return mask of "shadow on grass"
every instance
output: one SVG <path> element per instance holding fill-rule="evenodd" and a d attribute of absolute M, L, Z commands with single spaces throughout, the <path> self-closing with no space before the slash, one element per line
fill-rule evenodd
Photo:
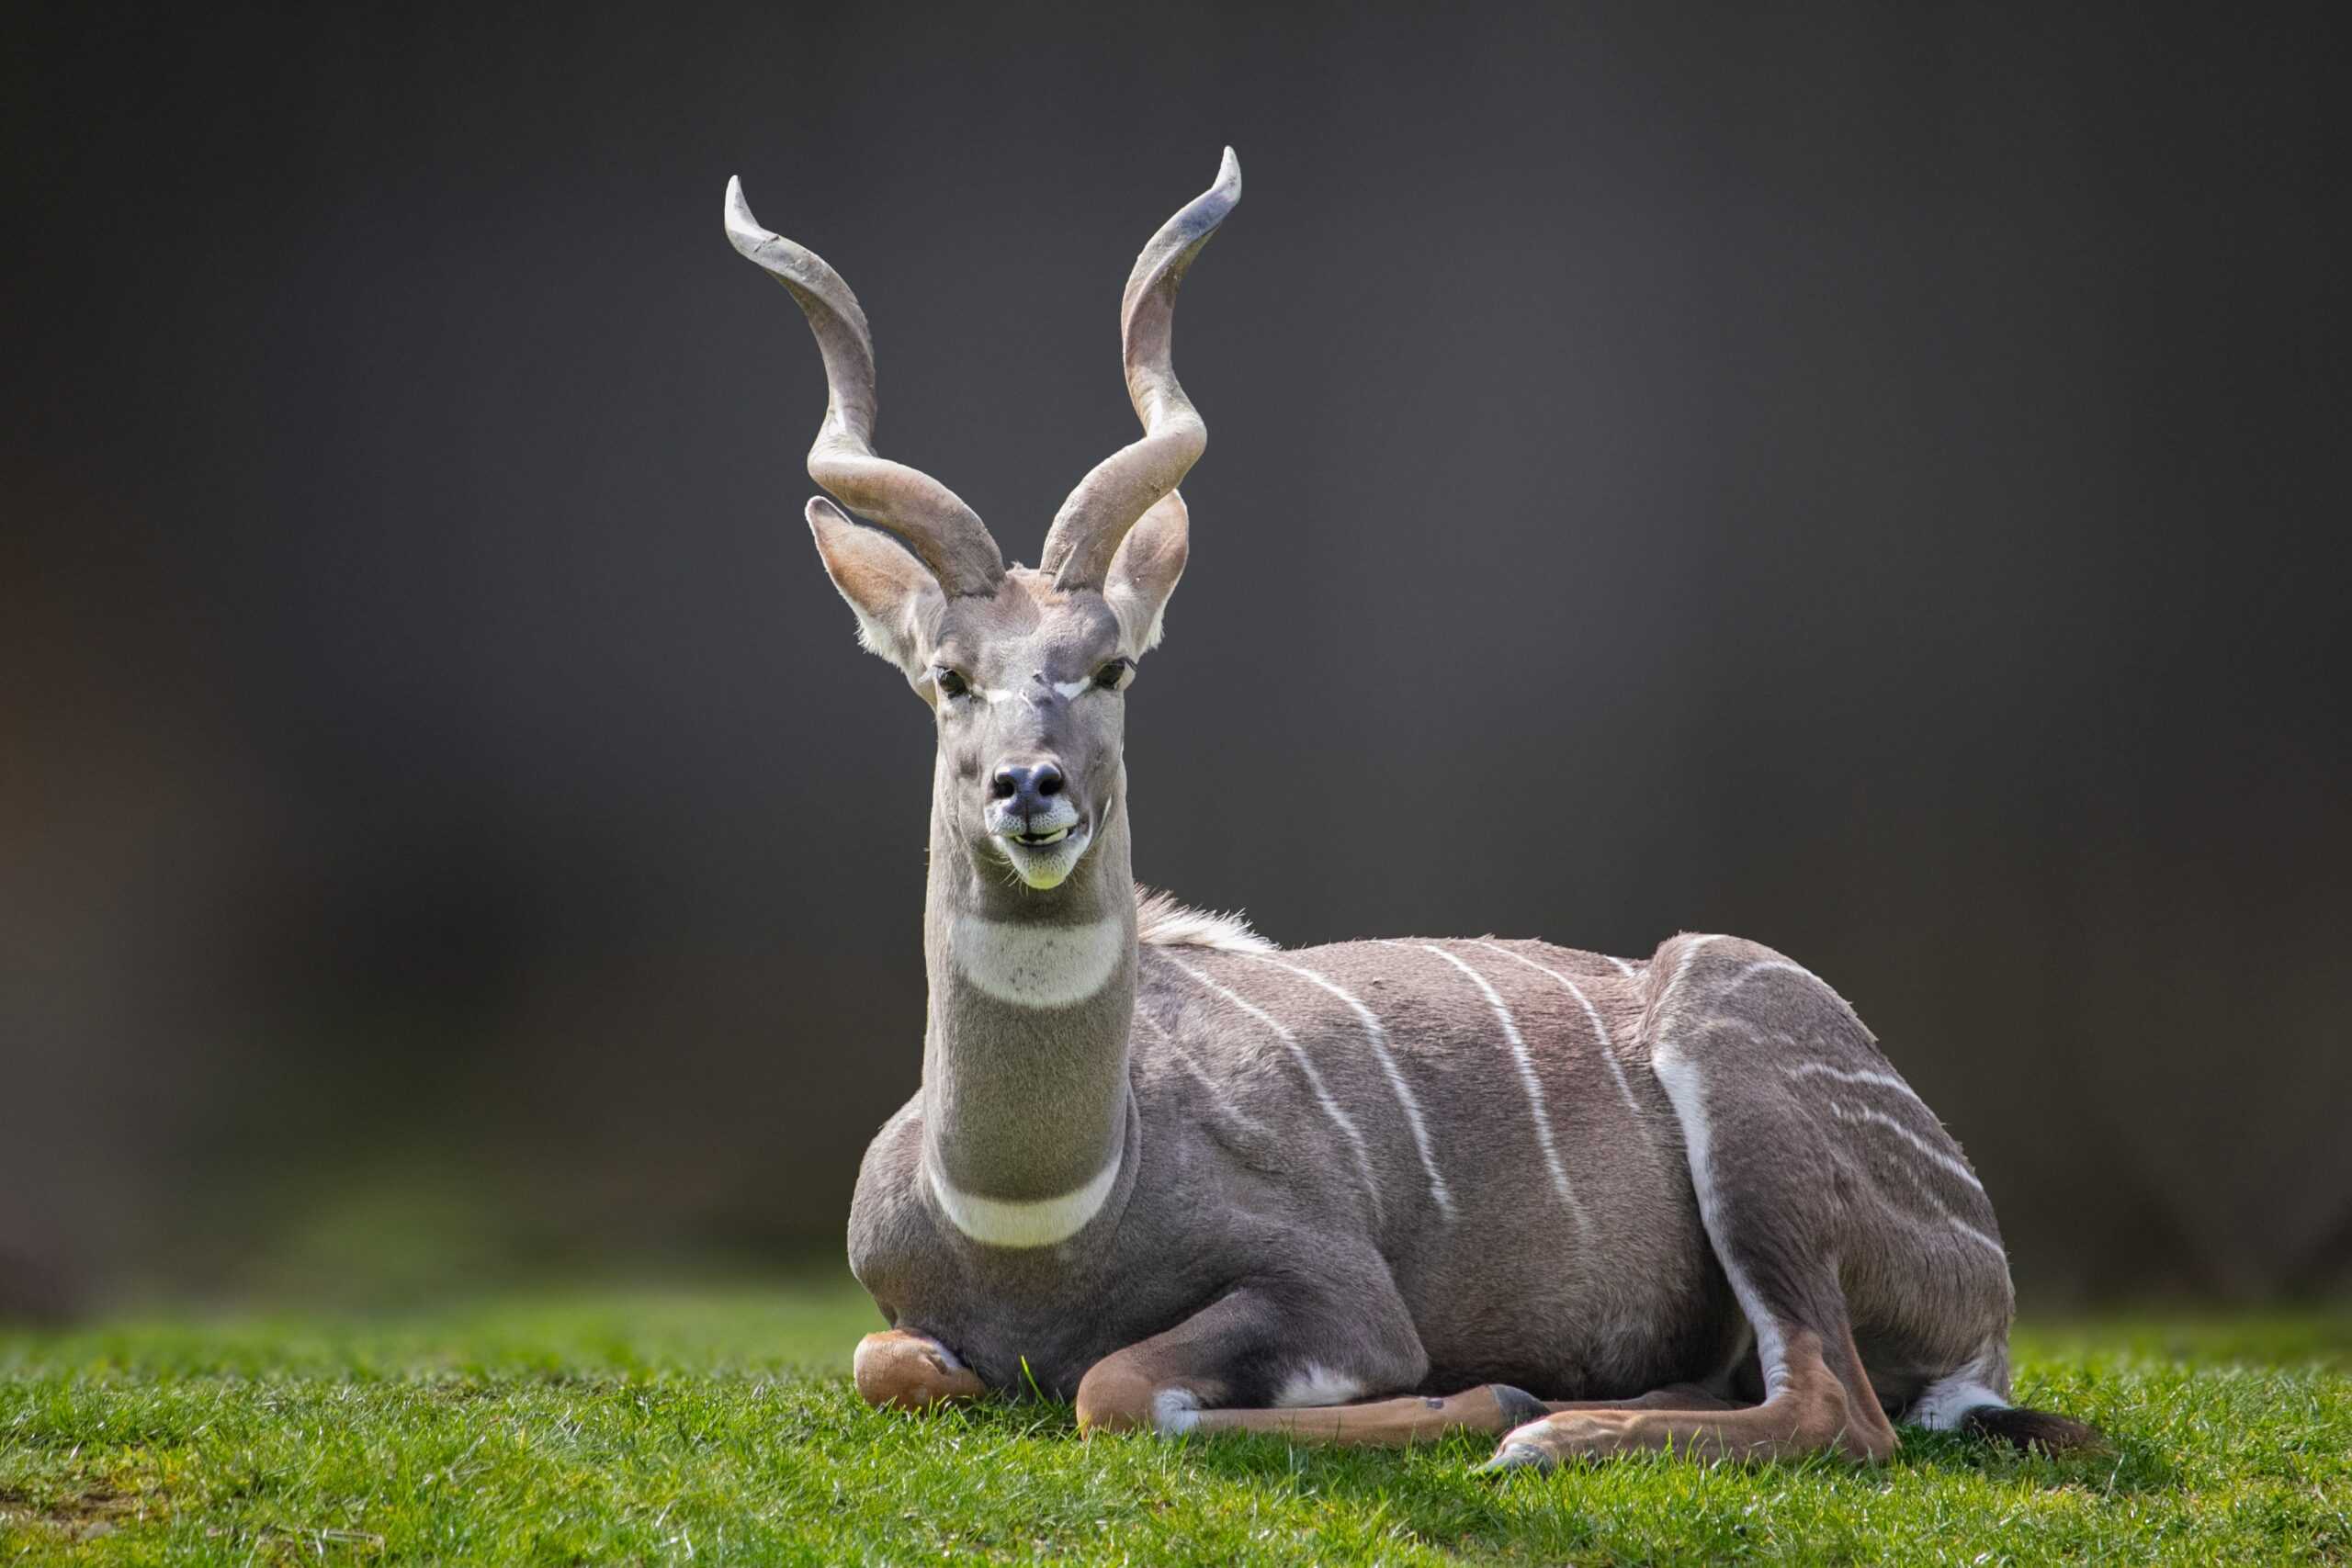
<path fill-rule="evenodd" d="M 2112 1451 L 2055 1459 L 1964 1436 L 1905 1429 L 1897 1457 L 1883 1467 L 1860 1466 L 1829 1455 L 1778 1464 L 1698 1464 L 1668 1455 L 1639 1455 L 1566 1467 L 1551 1473 L 1475 1474 L 1494 1450 L 1492 1436 L 1466 1433 L 1404 1449 L 1354 1449 L 1294 1444 L 1277 1436 L 1231 1434 L 1169 1440 L 1141 1434 L 1098 1439 L 1113 1450 L 1146 1446 L 1187 1474 L 1287 1501 L 1327 1502 L 1384 1521 L 1401 1534 L 1438 1551 L 1540 1549 L 1547 1555 L 1597 1550 L 1610 1537 L 1612 1513 L 1637 1498 L 1656 1499 L 1659 1482 L 1691 1508 L 1695 1529 L 1705 1517 L 1726 1532 L 1719 1547 L 1736 1550 L 1754 1493 L 1780 1495 L 1794 1488 L 1852 1503 L 1870 1495 L 1898 1499 L 1929 1477 L 1974 1477 L 1994 1487 L 2127 1495 L 2167 1490 L 2177 1481 L 2173 1463 L 2143 1442 L 2111 1438 Z M 1080 1443 L 1069 1406 L 1031 1400 L 991 1402 L 944 1416 L 967 1430 L 1055 1443 Z"/>
<path fill-rule="evenodd" d="M 1475 1473 L 1492 1452 L 1493 1438 L 1464 1434 L 1406 1450 L 1292 1447 L 1277 1438 L 1225 1436 L 1186 1440 L 1182 1462 L 1204 1475 L 1379 1511 L 1398 1529 L 1440 1551 L 1524 1548 L 1538 1540 L 1546 1554 L 1599 1551 L 1623 1525 L 1620 1510 L 1657 1506 L 1662 1489 L 1671 1506 L 1688 1510 L 1689 1543 L 1703 1556 L 1739 1551 L 1747 1537 L 1746 1517 L 1760 1498 L 1807 1491 L 1851 1504 L 1865 1495 L 1901 1500 L 1927 1476 L 1973 1477 L 2005 1490 L 2021 1485 L 2050 1494 L 2089 1491 L 2107 1495 L 2162 1492 L 2174 1483 L 2173 1466 L 2140 1444 L 2119 1444 L 2112 1453 L 2054 1459 L 1955 1435 L 1905 1431 L 1902 1451 L 1887 1465 L 1871 1468 L 1828 1455 L 1775 1464 L 1698 1463 L 1661 1453 L 1566 1465 L 1551 1472 Z"/>
<path fill-rule="evenodd" d="M 1906 1472 L 1919 1471 L 1975 1474 L 2007 1482 L 2024 1481 L 2052 1488 L 2094 1483 L 2102 1491 L 2127 1492 L 2158 1489 L 2175 1483 L 2175 1469 L 2163 1456 L 2137 1443 L 2114 1443 L 2109 1451 L 2054 1458 L 1964 1436 L 1905 1428 L 1899 1453 L 1884 1466 L 1874 1467 L 1827 1455 L 1770 1464 L 1698 1461 L 1698 1467 L 1742 1473 L 1827 1476 L 1895 1485 Z M 1396 1473 L 1427 1469 L 1433 1460 L 1450 1461 L 1468 1476 L 1492 1455 L 1495 1438 L 1464 1433 L 1408 1449 L 1348 1449 L 1289 1443 L 1280 1437 L 1222 1434 L 1182 1439 L 1187 1458 L 1202 1469 L 1238 1477 L 1268 1470 L 1291 1472 L 1317 1482 L 1363 1476 L 1385 1486 Z M 1550 1474 L 1597 1474 L 1611 1467 L 1661 1468 L 1690 1465 L 1695 1461 L 1666 1454 L 1639 1454 L 1566 1465 Z M 1509 1486 L 1536 1472 L 1473 1477 L 1483 1487 Z"/>

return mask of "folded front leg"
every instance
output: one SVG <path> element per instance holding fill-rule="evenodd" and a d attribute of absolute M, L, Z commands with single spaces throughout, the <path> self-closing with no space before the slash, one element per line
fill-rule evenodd
<path fill-rule="evenodd" d="M 1203 1432 L 1245 1431 L 1283 1435 L 1295 1440 L 1356 1446 L 1402 1446 L 1463 1431 L 1501 1434 L 1544 1416 L 1549 1407 L 1523 1391 L 1506 1384 L 1484 1384 L 1451 1396 L 1407 1396 L 1358 1404 L 1273 1408 L 1202 1410 L 1194 1429 Z"/>
<path fill-rule="evenodd" d="M 854 1379 L 861 1397 L 879 1407 L 922 1409 L 945 1402 L 978 1398 L 987 1391 L 980 1379 L 937 1339 L 904 1329 L 895 1328 L 865 1336 L 854 1356 Z"/>
<path fill-rule="evenodd" d="M 1408 1396 L 1354 1402 L 1414 1387 L 1427 1372 L 1427 1358 L 1403 1303 L 1383 1268 L 1368 1263 L 1311 1288 L 1291 1280 L 1255 1281 L 1233 1288 L 1175 1327 L 1112 1354 L 1086 1372 L 1077 1393 L 1078 1416 L 1082 1432 L 1152 1429 L 1164 1435 L 1242 1431 L 1274 1433 L 1297 1439 L 1361 1444 L 1401 1444 L 1465 1429 L 1500 1433 L 1543 1415 L 1544 1407 L 1520 1391 L 1491 1385 L 1445 1398 Z"/>

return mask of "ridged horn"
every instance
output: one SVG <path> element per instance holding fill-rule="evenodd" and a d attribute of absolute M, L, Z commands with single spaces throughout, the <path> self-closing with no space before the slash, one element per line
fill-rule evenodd
<path fill-rule="evenodd" d="M 1238 161 L 1228 146 L 1214 186 L 1171 217 L 1142 250 L 1122 297 L 1122 343 L 1125 381 L 1145 435 L 1096 466 L 1067 498 L 1049 529 L 1040 565 L 1062 590 L 1100 589 L 1121 541 L 1148 509 L 1175 490 L 1205 448 L 1206 428 L 1177 378 L 1172 362 L 1172 321 L 1176 295 L 1185 272 L 1242 194 Z"/>
<path fill-rule="evenodd" d="M 836 271 L 812 252 L 760 226 L 746 203 L 739 179 L 729 177 L 724 223 L 733 247 L 784 284 L 803 310 L 819 344 L 830 389 L 826 415 L 807 459 L 808 474 L 856 513 L 902 537 L 951 594 L 990 591 L 1005 575 L 1001 549 L 977 514 L 954 492 L 922 471 L 877 457 L 872 444 L 877 407 L 874 353 L 866 318 L 849 287 Z"/>

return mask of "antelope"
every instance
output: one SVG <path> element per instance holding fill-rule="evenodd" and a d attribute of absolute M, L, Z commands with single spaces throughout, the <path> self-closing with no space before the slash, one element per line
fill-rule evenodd
<path fill-rule="evenodd" d="M 1174 373 L 1170 326 L 1179 284 L 1241 194 L 1229 148 L 1214 185 L 1152 235 L 1123 290 L 1124 379 L 1143 434 L 1086 474 L 1052 518 L 1036 568 L 1009 566 L 981 518 L 942 482 L 875 452 L 876 366 L 866 317 L 842 276 L 813 253 L 761 227 L 730 179 L 724 224 L 732 245 L 786 288 L 814 330 L 830 392 L 807 470 L 826 491 L 805 508 L 818 553 L 866 649 L 891 662 L 931 711 L 936 737 L 923 939 L 929 1000 L 920 1089 L 871 1142 L 849 1218 L 849 1263 L 888 1325 L 855 1348 L 854 1386 L 871 1404 L 914 1408 L 1025 1390 L 1073 1403 L 1080 1432 L 1275 1433 L 1298 1440 L 1396 1445 L 1467 1430 L 1498 1438 L 1490 1470 L 1658 1449 L 1709 1458 L 1888 1457 L 1899 1421 L 2061 1450 L 2097 1443 L 2091 1427 L 2008 1403 L 2012 1286 L 1992 1204 L 1959 1146 L 1828 984 L 1769 948 L 1726 936 L 1679 934 L 1637 961 L 1521 940 L 1387 940 L 1283 951 L 1236 919 L 1191 910 L 1134 884 L 1124 739 L 1129 689 L 1188 560 L 1189 514 L 1178 487 L 1204 449 L 1205 426 Z"/>

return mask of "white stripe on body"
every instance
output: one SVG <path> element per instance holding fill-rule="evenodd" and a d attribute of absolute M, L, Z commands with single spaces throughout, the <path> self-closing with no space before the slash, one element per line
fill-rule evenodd
<path fill-rule="evenodd" d="M 1758 976 L 1779 973 L 1791 975 L 1807 983 L 1849 1015 L 1853 1015 L 1853 1009 L 1837 990 L 1816 975 L 1801 965 L 1784 959 L 1766 959 L 1748 964 L 1720 994 L 1726 997 Z"/>
<path fill-rule="evenodd" d="M 1054 1245 L 1078 1234 L 1100 1211 L 1115 1184 L 1123 1162 L 1124 1147 L 1098 1174 L 1078 1189 L 1058 1196 L 1036 1201 L 1005 1201 L 967 1193 L 955 1187 L 926 1149 L 923 1168 L 941 1208 L 958 1231 L 985 1245 L 1020 1248 Z"/>
<path fill-rule="evenodd" d="M 1626 979 L 1638 979 L 1638 973 L 1633 964 L 1625 959 L 1614 955 L 1603 954 L 1604 958 L 1617 968 Z"/>
<path fill-rule="evenodd" d="M 1458 956 L 1432 943 L 1420 943 L 1421 948 L 1453 964 L 1473 982 L 1486 1000 L 1509 1043 L 1526 1094 L 1539 1146 L 1556 1192 L 1582 1228 L 1589 1230 L 1589 1219 L 1575 1194 L 1559 1157 L 1541 1082 L 1528 1046 L 1511 1013 L 1498 992 L 1481 973 Z"/>
<path fill-rule="evenodd" d="M 1965 1164 L 1939 1149 L 1896 1120 L 1874 1109 L 1849 1105 L 1833 1099 L 1826 1102 L 1831 1113 L 1838 1119 L 1852 1123 L 1869 1123 L 1894 1132 L 1923 1155 L 1981 1193 L 1984 1190 L 1981 1183 Z"/>
<path fill-rule="evenodd" d="M 1566 976 L 1506 947 L 1483 940 L 1478 944 L 1546 976 L 1566 989 L 1582 1008 L 1596 1035 L 1601 1056 L 1624 1103 L 1634 1115 L 1637 1127 L 1642 1125 L 1642 1109 L 1613 1051 L 1611 1040 L 1603 1020 L 1584 991 Z"/>
<path fill-rule="evenodd" d="M 1376 1216 L 1385 1224 L 1385 1209 L 1363 1135 L 1353 1122 L 1331 1096 L 1322 1077 L 1292 1031 L 1273 1016 L 1195 967 L 1173 957 L 1166 949 L 1158 950 L 1168 963 L 1208 991 L 1233 1005 L 1267 1028 L 1285 1046 L 1301 1071 L 1322 1110 L 1349 1141 Z"/>
<path fill-rule="evenodd" d="M 1292 973 L 1317 985 L 1346 1004 L 1359 1020 L 1408 1122 L 1427 1176 L 1431 1200 L 1447 1218 L 1453 1219 L 1457 1213 L 1451 1191 L 1437 1166 L 1430 1135 L 1419 1106 L 1391 1050 L 1385 1026 L 1362 1000 L 1324 976 L 1302 965 L 1263 953 L 1254 953 L 1258 961 Z"/>
<path fill-rule="evenodd" d="M 1835 997 L 1835 992 L 1816 976 L 1803 966 L 1783 959 L 1769 959 L 1755 962 L 1744 967 L 1725 989 L 1726 994 L 1760 974 L 1779 972 L 1790 974 L 1810 982 Z"/>
<path fill-rule="evenodd" d="M 1928 1185 L 1919 1173 L 1909 1166 L 1897 1161 L 1893 1168 L 1901 1172 L 1919 1200 L 1930 1212 L 1930 1220 L 1941 1222 L 1954 1232 L 1986 1249 L 2006 1266 L 2007 1251 L 1996 1238 L 1958 1216 Z M 1915 1224 L 1928 1224 L 1914 1216 L 1905 1215 Z"/>
<path fill-rule="evenodd" d="M 1127 948 L 1125 926 L 1115 915 L 1084 925 L 1068 927 L 989 920 L 974 915 L 956 916 L 948 931 L 948 951 L 956 972 L 989 997 L 1017 1006 L 1044 1009 L 1069 1006 L 1096 995 L 1111 979 Z"/>
<path fill-rule="evenodd" d="M 1706 945 L 1723 939 L 1718 933 L 1688 938 L 1673 972 L 1650 1010 L 1650 1014 L 1656 1024 L 1653 1032 L 1653 1054 L 1662 1047 L 1664 1026 L 1669 1017 L 1668 1007 L 1674 994 L 1691 968 L 1698 954 Z"/>
<path fill-rule="evenodd" d="M 1825 1062 L 1806 1061 L 1784 1066 L 1781 1072 L 1793 1078 L 1813 1075 L 1827 1076 L 1849 1083 L 1874 1085 L 1894 1090 L 1934 1118 L 1934 1113 L 1906 1083 L 1895 1076 L 1873 1071 L 1844 1069 Z"/>
<path fill-rule="evenodd" d="M 1138 1008 L 1135 1018 L 1164 1043 L 1172 1058 L 1204 1089 L 1220 1115 L 1231 1121 L 1254 1139 L 1262 1142 L 1275 1142 L 1272 1130 L 1231 1103 L 1224 1087 L 1212 1078 L 1187 1047 L 1152 1016 Z"/>
<path fill-rule="evenodd" d="M 1898 1134 L 1982 1193 L 1982 1183 L 1965 1168 L 1884 1113 L 1864 1107 L 1853 1107 L 1831 1098 L 1823 1104 L 1834 1118 L 1853 1124 L 1868 1123 L 1883 1126 Z M 1996 1239 L 1958 1216 L 1906 1166 L 1898 1166 L 1932 1213 L 1956 1232 L 1993 1252 L 2006 1262 L 2006 1250 Z M 1806 1062 L 1782 1066 L 1783 1075 L 1795 1079 L 1814 1074 L 1900 1089 L 1933 1120 L 1933 1113 L 1900 1080 L 1884 1074 L 1846 1071 L 1825 1063 Z M 1715 1019 L 1712 1026 L 1735 1030 L 1752 1040 L 1763 1042 L 1769 1037 L 1740 1019 Z M 1768 1038 L 1784 1040 L 1791 1037 L 1776 1033 Z"/>
<path fill-rule="evenodd" d="M 1779 1392 L 1789 1380 L 1784 1336 L 1749 1278 L 1720 1239 L 1727 1223 L 1715 1185 L 1711 1153 L 1711 1125 L 1703 1101 L 1703 1080 L 1701 1069 L 1682 1055 L 1678 1045 L 1663 1041 L 1653 1059 L 1653 1070 L 1673 1104 L 1681 1127 L 1697 1200 L 1717 1258 L 1755 1335 L 1767 1401 Z"/>

